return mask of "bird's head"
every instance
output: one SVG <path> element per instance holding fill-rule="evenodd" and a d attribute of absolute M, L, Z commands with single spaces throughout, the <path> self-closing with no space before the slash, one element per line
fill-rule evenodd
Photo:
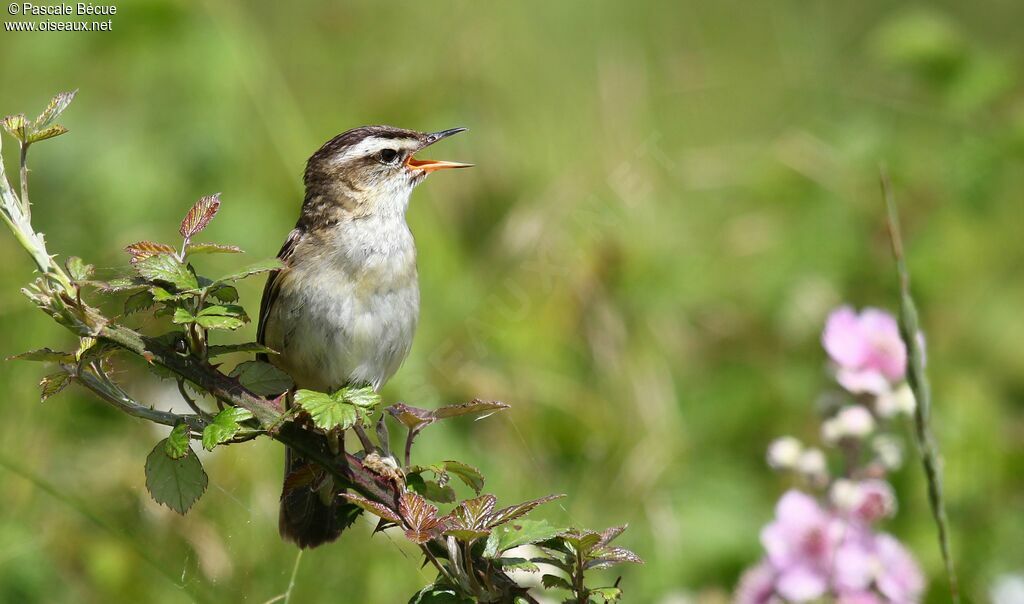
<path fill-rule="evenodd" d="M 459 128 L 427 133 L 387 126 L 366 126 L 347 131 L 326 142 L 308 161 L 304 178 L 306 189 L 306 203 L 326 210 L 332 205 L 357 215 L 404 212 L 412 189 L 431 173 L 439 170 L 469 167 L 473 164 L 421 159 L 414 157 L 417 152 L 445 138 L 466 130 Z"/>

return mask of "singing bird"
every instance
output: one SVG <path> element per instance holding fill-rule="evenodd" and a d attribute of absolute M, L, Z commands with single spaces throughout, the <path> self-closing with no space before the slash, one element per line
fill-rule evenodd
<path fill-rule="evenodd" d="M 466 128 L 426 133 L 386 126 L 367 126 L 349 130 L 329 140 L 309 158 L 304 174 L 305 194 L 299 219 L 278 254 L 285 267 L 269 275 L 262 297 L 257 340 L 278 353 L 265 358 L 292 376 L 297 387 L 330 393 L 348 385 L 381 387 L 398 369 L 409 353 L 417 324 L 420 304 L 414 239 L 405 218 L 412 190 L 434 171 L 472 166 L 462 163 L 417 159 L 415 153 Z M 305 464 L 293 451 L 286 451 L 285 480 L 279 519 L 280 536 L 304 549 L 335 540 L 345 525 L 332 484 L 289 481 L 288 476 Z"/>

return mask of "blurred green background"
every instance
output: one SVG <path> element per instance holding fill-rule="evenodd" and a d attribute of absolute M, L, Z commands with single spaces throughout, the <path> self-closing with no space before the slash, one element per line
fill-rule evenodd
<path fill-rule="evenodd" d="M 39 111 L 54 91 L 81 89 L 62 121 L 72 133 L 32 149 L 32 200 L 52 252 L 78 254 L 106 270 L 126 264 L 121 246 L 140 239 L 175 240 L 177 220 L 197 197 L 222 190 L 224 205 L 207 238 L 245 247 L 251 260 L 274 255 L 297 216 L 303 160 L 325 140 L 352 126 L 382 122 L 426 131 L 464 125 L 471 131 L 436 147 L 434 156 L 478 163 L 472 171 L 438 174 L 416 192 L 408 216 L 419 243 L 423 312 L 412 356 L 386 389 L 386 399 L 427 406 L 479 397 L 508 401 L 511 413 L 429 429 L 419 442 L 418 460 L 461 459 L 482 467 L 490 490 L 506 503 L 563 491 L 569 497 L 540 511 L 553 522 L 602 527 L 629 521 L 622 543 L 646 557 L 647 566 L 621 569 L 627 602 L 724 602 L 742 569 L 760 556 L 758 532 L 786 484 L 763 466 L 763 448 L 777 434 L 816 440 L 815 398 L 829 384 L 817 335 L 830 308 L 843 301 L 894 308 L 896 298 L 877 182 L 879 162 L 889 165 L 902 206 L 915 289 L 928 332 L 938 435 L 944 450 L 953 541 L 968 598 L 982 602 L 995 576 L 1024 570 L 1024 244 L 1024 36 L 1024 5 L 1012 2 L 585 2 L 447 3 L 175 1 L 120 2 L 110 33 L 0 33 L 0 114 Z M 40 405 L 35 388 L 44 367 L 0 362 L 3 418 L 0 433 L 0 602 L 266 601 L 285 591 L 297 551 L 275 534 L 282 451 L 270 441 L 224 449 L 204 458 L 212 487 L 185 518 L 151 502 L 144 489 L 143 458 L 165 431 L 117 413 L 74 388 Z M 293 601 L 402 602 L 431 576 L 409 549 L 362 522 L 337 544 L 305 554 Z M 71 346 L 70 337 L 17 293 L 32 277 L 29 259 L 5 232 L 0 238 L 0 356 L 46 345 Z M 920 469 L 912 462 L 895 477 L 902 509 L 887 528 L 909 543 L 930 574 L 929 602 L 947 601 Z M 166 408 L 177 395 L 136 365 L 122 362 L 120 375 L 145 400 Z M 233 266 L 238 258 L 212 258 L 200 264 L 210 273 Z M 255 279 L 241 293 L 252 310 L 263 285 Z M 17 164 L 9 137 L 3 150 L 10 169 Z"/>

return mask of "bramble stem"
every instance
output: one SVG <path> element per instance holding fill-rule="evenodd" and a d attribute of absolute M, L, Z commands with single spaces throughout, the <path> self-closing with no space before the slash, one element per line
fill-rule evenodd
<path fill-rule="evenodd" d="M 898 213 L 887 172 L 881 168 L 881 186 L 886 207 L 888 232 L 899 278 L 900 292 L 900 332 L 907 349 L 909 359 L 907 377 L 917 403 L 914 412 L 914 431 L 928 485 L 929 502 L 937 528 L 940 549 L 944 561 L 952 602 L 959 603 L 959 588 L 951 549 L 943 489 L 940 452 L 931 428 L 931 391 L 925 365 L 925 354 L 923 336 L 919 324 L 918 313 L 910 291 L 910 274 L 905 259 Z"/>

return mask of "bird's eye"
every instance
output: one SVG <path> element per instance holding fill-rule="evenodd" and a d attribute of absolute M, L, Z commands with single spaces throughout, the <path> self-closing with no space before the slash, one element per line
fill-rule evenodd
<path fill-rule="evenodd" d="M 382 163 L 389 164 L 394 164 L 398 158 L 399 154 L 397 150 L 391 149 L 384 149 L 379 152 L 379 158 Z"/>

